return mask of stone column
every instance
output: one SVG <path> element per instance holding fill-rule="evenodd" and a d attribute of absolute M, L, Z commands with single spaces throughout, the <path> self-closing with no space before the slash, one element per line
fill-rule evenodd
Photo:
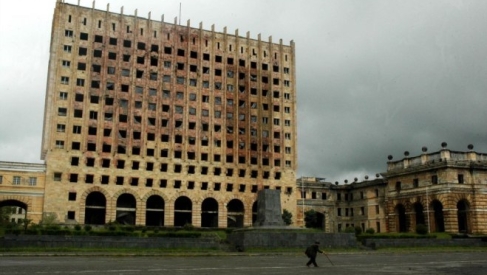
<path fill-rule="evenodd" d="M 165 209 L 164 221 L 164 225 L 167 226 L 174 226 L 174 201 L 168 201 L 165 205 Z"/>
<path fill-rule="evenodd" d="M 219 204 L 218 219 L 218 227 L 221 228 L 226 228 L 228 227 L 227 218 L 228 211 L 225 203 L 221 203 Z"/>
<path fill-rule="evenodd" d="M 195 204 L 197 203 L 193 204 L 192 213 L 192 226 L 200 228 L 201 226 L 201 203 Z"/>

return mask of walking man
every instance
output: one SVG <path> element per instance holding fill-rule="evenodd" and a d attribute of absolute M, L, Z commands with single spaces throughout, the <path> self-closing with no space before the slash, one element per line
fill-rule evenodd
<path fill-rule="evenodd" d="M 317 263 L 316 262 L 316 257 L 318 252 L 321 253 L 323 253 L 324 252 L 319 249 L 319 241 L 315 241 L 313 245 L 310 246 L 306 249 L 305 254 L 308 256 L 309 260 L 306 265 L 308 268 L 312 264 L 315 266 L 313 267 L 318 267 Z"/>

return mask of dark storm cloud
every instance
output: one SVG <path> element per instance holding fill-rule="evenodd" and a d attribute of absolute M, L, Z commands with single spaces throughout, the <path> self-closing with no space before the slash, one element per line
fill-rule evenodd
<path fill-rule="evenodd" d="M 215 23 L 215 30 L 221 33 L 226 25 L 228 34 L 234 34 L 237 28 L 244 37 L 248 31 L 254 40 L 260 32 L 265 42 L 270 35 L 275 43 L 282 39 L 286 46 L 293 39 L 296 43 L 296 58 L 298 105 L 298 140 L 299 176 L 325 177 L 330 181 L 350 180 L 386 171 L 387 154 L 393 155 L 395 160 L 403 158 L 403 152 L 408 151 L 413 155 L 421 154 L 421 146 L 427 146 L 430 152 L 439 150 L 441 142 L 446 141 L 451 150 L 466 150 L 469 143 L 474 144 L 477 152 L 487 152 L 487 36 L 486 1 L 358 1 L 335 1 L 319 0 L 305 1 L 259 0 L 241 1 L 192 0 L 174 1 L 129 1 L 113 0 L 109 10 L 117 12 L 124 6 L 124 14 L 131 14 L 138 8 L 138 15 L 144 17 L 151 11 L 151 19 L 158 19 L 164 13 L 166 22 L 173 22 L 174 17 L 178 16 L 180 3 L 182 7 L 182 25 L 191 18 L 191 26 L 196 27 L 201 21 L 205 30 Z M 40 144 L 51 19 L 54 6 L 53 0 L 47 6 L 36 1 L 8 2 L 9 9 L 2 8 L 7 1 L 1 1 L 1 23 L 2 39 L 0 43 L 0 83 L 2 99 L 0 111 L 0 160 L 38 161 Z M 107 1 L 96 0 L 97 9 L 105 9 Z M 28 4 L 33 8 L 31 13 L 22 8 Z M 80 1 L 85 6 L 90 6 L 92 1 Z M 13 22 L 23 24 L 14 27 Z"/>

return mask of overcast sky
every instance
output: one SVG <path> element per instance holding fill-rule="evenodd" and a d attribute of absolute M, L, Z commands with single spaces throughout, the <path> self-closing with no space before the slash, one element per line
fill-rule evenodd
<path fill-rule="evenodd" d="M 439 150 L 441 142 L 447 142 L 450 150 L 466 151 L 468 144 L 474 144 L 474 151 L 487 154 L 487 1 L 439 0 L 435 1 L 315 0 L 298 1 L 282 0 L 115 0 L 110 2 L 110 11 L 119 12 L 124 5 L 124 13 L 133 15 L 136 8 L 141 18 L 152 12 L 151 19 L 158 19 L 164 13 L 166 22 L 172 23 L 179 14 L 180 2 L 182 7 L 182 24 L 190 18 L 192 27 L 197 27 L 201 21 L 205 30 L 215 23 L 215 30 L 221 33 L 226 25 L 230 34 L 239 28 L 239 34 L 244 35 L 248 31 L 255 40 L 260 32 L 264 41 L 271 35 L 275 43 L 282 39 L 286 46 L 292 40 L 296 42 L 298 115 L 298 176 L 315 176 L 341 182 L 386 171 L 387 155 L 393 155 L 395 160 L 403 159 L 405 150 L 415 157 L 425 145 L 430 153 Z M 0 161 L 40 162 L 40 148 L 52 18 L 56 0 L 0 0 Z M 108 1 L 96 0 L 96 9 L 106 10 Z M 91 7 L 93 1 L 81 0 L 81 5 Z M 77 0 L 65 1 L 77 5 Z"/>

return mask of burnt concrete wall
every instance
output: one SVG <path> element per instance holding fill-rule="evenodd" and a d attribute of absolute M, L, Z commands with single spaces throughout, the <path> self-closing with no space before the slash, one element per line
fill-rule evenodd
<path fill-rule="evenodd" d="M 263 230 L 242 230 L 232 232 L 227 238 L 231 246 L 238 250 L 242 251 L 246 249 L 253 248 L 304 248 L 312 244 L 316 240 L 320 242 L 320 247 L 323 248 L 353 248 L 358 246 L 356 238 L 353 233 L 313 233 L 294 231 L 285 232 L 286 230 L 267 231 Z"/>
<path fill-rule="evenodd" d="M 210 238 L 149 238 L 127 237 L 116 237 L 80 236 L 63 236 L 31 235 L 7 235 L 3 238 L 0 238 L 0 247 L 10 248 L 17 247 L 43 247 L 47 248 L 52 247 L 96 248 L 178 248 L 193 248 L 216 249 L 220 248 L 219 240 Z"/>

